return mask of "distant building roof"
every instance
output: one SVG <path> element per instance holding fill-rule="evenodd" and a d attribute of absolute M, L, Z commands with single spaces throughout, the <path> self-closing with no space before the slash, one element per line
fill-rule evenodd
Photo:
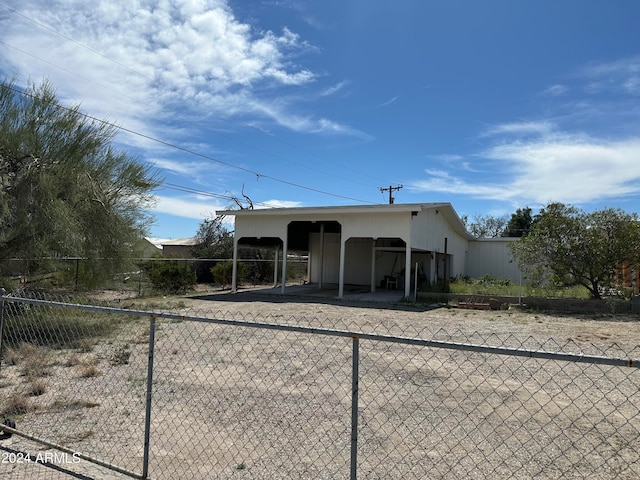
<path fill-rule="evenodd" d="M 164 247 L 165 246 L 194 246 L 198 244 L 198 242 L 196 238 L 179 238 L 174 240 L 164 241 L 160 244 Z"/>

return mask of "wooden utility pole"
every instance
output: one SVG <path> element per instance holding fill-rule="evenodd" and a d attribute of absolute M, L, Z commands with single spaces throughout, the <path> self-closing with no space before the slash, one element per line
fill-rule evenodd
<path fill-rule="evenodd" d="M 389 187 L 385 188 L 380 187 L 380 191 L 384 193 L 385 191 L 389 191 L 389 204 L 393 204 L 394 202 L 394 198 L 391 193 L 395 190 L 399 190 L 403 188 L 403 185 L 399 185 L 396 187 L 394 187 L 390 185 Z"/>

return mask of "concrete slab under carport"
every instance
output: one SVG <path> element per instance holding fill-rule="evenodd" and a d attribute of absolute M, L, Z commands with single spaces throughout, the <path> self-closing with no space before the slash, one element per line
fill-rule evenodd
<path fill-rule="evenodd" d="M 323 288 L 319 288 L 314 284 L 308 284 L 304 285 L 289 285 L 285 286 L 285 292 L 283 295 L 281 286 L 273 287 L 257 287 L 239 288 L 235 294 L 228 291 L 213 293 L 212 298 L 221 295 L 255 295 L 256 298 L 261 297 L 285 298 L 289 297 L 298 298 L 316 299 L 321 302 L 325 300 L 349 302 L 377 302 L 391 304 L 401 303 L 403 296 L 403 291 L 395 290 L 377 289 L 376 292 L 371 292 L 370 286 L 356 285 L 345 285 L 343 297 L 339 298 L 339 289 L 337 284 L 323 284 Z"/>

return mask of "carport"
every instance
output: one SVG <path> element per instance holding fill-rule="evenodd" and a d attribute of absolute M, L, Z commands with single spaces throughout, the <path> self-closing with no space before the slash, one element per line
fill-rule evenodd
<path fill-rule="evenodd" d="M 281 293 L 285 294 L 288 251 L 293 250 L 309 251 L 308 282 L 321 288 L 327 284 L 338 284 L 338 297 L 343 297 L 346 285 L 367 285 L 373 293 L 378 286 L 401 289 L 406 297 L 410 296 L 416 262 L 430 282 L 440 277 L 464 274 L 468 241 L 472 238 L 449 203 L 430 203 L 426 204 L 396 204 L 353 206 L 286 208 L 222 211 L 217 214 L 235 216 L 234 247 L 234 266 L 231 291 L 237 291 L 238 245 L 264 241 L 282 246 Z"/>

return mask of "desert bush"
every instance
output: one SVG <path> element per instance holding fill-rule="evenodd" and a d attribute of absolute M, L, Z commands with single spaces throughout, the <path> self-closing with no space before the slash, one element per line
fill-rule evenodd
<path fill-rule="evenodd" d="M 130 348 L 128 344 L 124 344 L 114 348 L 109 358 L 109 362 L 112 366 L 116 366 L 125 365 L 129 363 L 131 352 Z"/>
<path fill-rule="evenodd" d="M 232 280 L 233 261 L 229 260 L 217 263 L 211 270 L 212 275 L 216 284 L 223 285 L 230 285 Z M 240 283 L 248 281 L 251 279 L 252 269 L 246 264 L 242 262 L 237 262 L 237 281 Z"/>
<path fill-rule="evenodd" d="M 148 276 L 153 288 L 157 291 L 170 294 L 183 293 L 193 288 L 196 284 L 196 274 L 191 262 L 175 259 L 177 260 L 160 260 L 147 262 L 142 266 Z"/>
<path fill-rule="evenodd" d="M 47 383 L 40 379 L 33 379 L 29 384 L 26 391 L 27 395 L 32 396 L 39 396 L 45 393 L 47 389 Z"/>

